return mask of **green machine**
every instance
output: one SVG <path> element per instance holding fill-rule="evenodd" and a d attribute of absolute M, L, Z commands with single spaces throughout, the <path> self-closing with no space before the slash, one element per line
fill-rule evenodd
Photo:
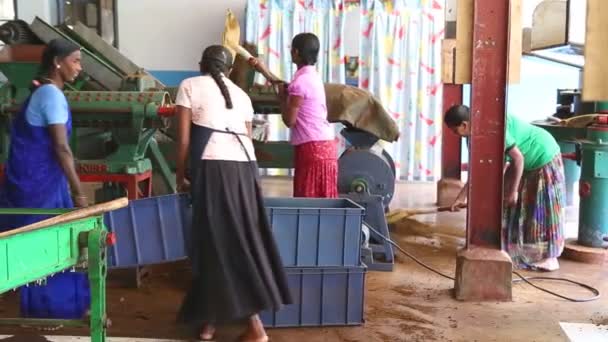
<path fill-rule="evenodd" d="M 605 240 L 608 236 L 608 115 L 602 115 L 595 118 L 594 123 L 588 127 L 586 138 L 576 141 L 576 153 L 566 156 L 581 165 L 581 175 L 579 187 L 580 204 L 579 213 L 579 227 L 577 243 L 583 246 L 597 248 L 607 248 L 608 244 Z"/>
<path fill-rule="evenodd" d="M 98 202 L 126 195 L 132 199 L 152 194 L 152 174 L 159 176 L 163 183 L 156 183 L 155 192 L 172 194 L 175 190 L 175 179 L 169 163 L 161 151 L 159 142 L 172 141 L 166 134 L 174 108 L 169 92 L 163 84 L 134 64 L 113 47 L 105 42 L 94 32 L 83 25 L 53 27 L 37 17 L 31 25 L 18 21 L 9 21 L 0 27 L 0 39 L 7 44 L 0 54 L 0 70 L 8 81 L 0 90 L 0 163 L 6 159 L 9 147 L 8 130 L 11 117 L 29 94 L 30 84 L 38 69 L 38 64 L 45 43 L 56 38 L 70 40 L 82 46 L 82 60 L 83 72 L 75 82 L 66 87 L 65 93 L 72 111 L 74 131 L 71 142 L 77 161 L 77 169 L 83 181 L 103 183 L 103 187 L 95 194 Z"/>
<path fill-rule="evenodd" d="M 546 121 L 536 121 L 534 124 L 547 130 L 557 141 L 563 154 L 574 153 L 576 146 L 573 141 L 584 138 L 586 135 L 586 128 L 572 127 L 567 127 Z M 566 189 L 566 201 L 568 206 L 574 205 L 574 185 L 579 181 L 581 173 L 580 166 L 574 161 L 566 159 L 564 161 L 564 166 Z"/>
<path fill-rule="evenodd" d="M 264 123 L 258 122 L 254 122 L 253 127 L 254 138 L 253 142 L 257 161 L 260 168 L 265 168 L 288 169 L 293 168 L 293 148 L 288 141 L 264 141 L 260 138 L 255 139 L 264 135 Z M 265 115 L 275 115 L 280 116 L 280 110 L 278 98 L 270 89 L 255 88 L 245 89 L 250 97 L 254 108 L 254 112 Z"/>
<path fill-rule="evenodd" d="M 5 215 L 16 214 L 61 215 L 26 227 L 0 233 L 0 294 L 10 291 L 30 283 L 43 282 L 45 278 L 60 272 L 65 272 L 71 269 L 87 269 L 91 292 L 90 315 L 80 320 L 67 320 L 12 318 L 0 319 L 0 325 L 69 326 L 90 326 L 91 342 L 106 342 L 106 330 L 111 323 L 106 314 L 106 292 L 107 254 L 106 249 L 115 243 L 115 236 L 107 231 L 102 220 L 104 212 L 126 206 L 128 202 L 126 198 L 67 213 L 67 210 L 49 209 L 0 209 L 0 214 Z"/>
<path fill-rule="evenodd" d="M 562 125 L 557 121 L 587 114 L 600 113 L 603 111 L 608 111 L 608 102 L 582 102 L 582 92 L 578 89 L 557 89 L 557 106 L 556 111 L 553 115 L 557 120 L 539 120 L 532 123 L 543 128 L 553 135 L 560 147 L 562 153 L 567 154 L 574 153 L 576 148 L 574 141 L 587 137 L 587 131 L 586 127 L 570 127 Z M 579 181 L 581 174 L 581 167 L 574 161 L 565 159 L 564 163 L 566 183 L 566 187 L 567 205 L 573 205 L 576 194 L 574 192 L 574 185 Z"/>

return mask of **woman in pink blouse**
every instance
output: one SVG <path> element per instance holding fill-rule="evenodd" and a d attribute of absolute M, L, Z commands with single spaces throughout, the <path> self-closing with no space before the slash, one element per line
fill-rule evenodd
<path fill-rule="evenodd" d="M 282 84 L 267 68 L 259 59 L 251 59 L 251 64 L 273 83 L 279 83 L 279 96 L 281 100 L 282 119 L 286 126 L 291 129 L 291 143 L 294 147 L 294 163 L 295 173 L 293 191 L 295 197 L 334 198 L 338 196 L 337 183 L 338 164 L 337 159 L 337 147 L 334 130 L 327 119 L 326 98 L 323 81 L 317 72 L 315 66 L 317 62 L 320 46 L 318 38 L 313 33 L 302 33 L 295 36 L 292 41 L 291 52 L 292 61 L 297 65 L 297 70 L 290 84 Z"/>

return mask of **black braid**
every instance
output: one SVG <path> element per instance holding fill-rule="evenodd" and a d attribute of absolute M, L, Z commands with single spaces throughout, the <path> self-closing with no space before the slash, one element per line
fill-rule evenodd
<path fill-rule="evenodd" d="M 223 79 L 222 73 L 219 66 L 215 63 L 209 63 L 207 72 L 214 80 L 218 86 L 225 100 L 226 104 L 226 108 L 231 109 L 233 108 L 232 100 L 228 89 Z"/>

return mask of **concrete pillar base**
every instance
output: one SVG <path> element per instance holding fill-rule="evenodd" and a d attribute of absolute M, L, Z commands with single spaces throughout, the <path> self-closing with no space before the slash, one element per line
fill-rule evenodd
<path fill-rule="evenodd" d="M 458 253 L 457 260 L 455 286 L 455 299 L 465 301 L 512 301 L 512 264 L 511 259 L 507 253 L 500 250 L 478 247 L 467 249 L 463 249 Z"/>
<path fill-rule="evenodd" d="M 437 206 L 448 206 L 452 205 L 464 185 L 463 181 L 453 178 L 441 178 L 437 183 Z"/>
<path fill-rule="evenodd" d="M 577 239 L 568 239 L 566 241 L 564 250 L 562 256 L 567 259 L 576 261 L 584 263 L 593 264 L 604 265 L 608 263 L 608 251 L 603 248 L 598 248 L 588 247 L 581 245 L 577 243 Z"/>

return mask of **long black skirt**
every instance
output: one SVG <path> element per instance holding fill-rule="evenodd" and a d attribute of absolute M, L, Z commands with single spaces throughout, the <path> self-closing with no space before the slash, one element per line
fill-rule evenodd
<path fill-rule="evenodd" d="M 265 310 L 279 310 L 283 305 L 292 303 L 286 276 L 278 250 L 266 216 L 261 192 L 257 180 L 257 163 L 249 162 L 201 160 L 193 171 L 192 195 L 193 207 L 193 222 L 190 257 L 193 270 L 193 277 L 191 288 L 185 298 L 179 313 L 178 320 L 185 323 L 199 324 L 203 322 L 221 324 L 246 318 Z"/>

